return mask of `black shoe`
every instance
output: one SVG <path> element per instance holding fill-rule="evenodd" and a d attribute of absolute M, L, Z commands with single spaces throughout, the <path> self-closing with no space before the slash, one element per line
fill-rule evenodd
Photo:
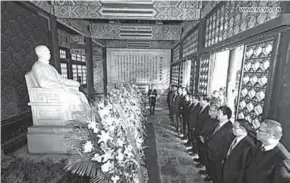
<path fill-rule="evenodd" d="M 204 181 L 212 181 L 212 178 L 210 176 L 206 176 L 208 177 L 204 178 Z"/>
<path fill-rule="evenodd" d="M 203 175 L 203 174 L 207 174 L 207 171 L 205 170 L 200 170 L 199 173 Z"/>

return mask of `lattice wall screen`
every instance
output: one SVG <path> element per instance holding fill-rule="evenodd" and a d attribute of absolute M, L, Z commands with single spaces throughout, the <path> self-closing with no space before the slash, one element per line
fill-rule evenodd
<path fill-rule="evenodd" d="M 221 41 L 231 37 L 239 33 L 257 26 L 275 18 L 279 16 L 280 14 L 278 10 L 280 7 L 280 2 L 278 1 L 228 1 L 224 2 L 213 11 L 211 15 L 207 17 L 206 22 L 206 26 L 205 47 L 213 45 Z M 277 11 L 259 12 L 260 11 L 255 12 L 251 12 L 243 11 L 239 8 L 243 8 L 246 7 L 270 7 L 277 8 Z"/>
<path fill-rule="evenodd" d="M 180 69 L 179 72 L 180 70 L 179 75 L 179 84 L 182 85 L 183 81 L 183 80 L 184 66 L 185 62 L 182 62 L 178 65 L 180 65 Z M 183 87 L 185 87 L 184 85 Z"/>
<path fill-rule="evenodd" d="M 195 89 L 195 85 L 196 81 L 195 82 L 197 71 L 197 66 L 196 59 L 195 57 L 191 59 L 191 67 L 190 82 L 190 87 L 189 92 L 194 93 L 196 88 Z"/>
<path fill-rule="evenodd" d="M 208 92 L 207 93 L 208 88 L 208 84 L 209 80 L 208 81 L 209 69 L 209 55 L 205 55 L 201 57 L 200 62 L 199 79 L 199 93 L 201 94 L 205 94 L 205 96 Z"/>
<path fill-rule="evenodd" d="M 176 85 L 178 85 L 178 79 L 179 69 L 179 65 L 176 65 L 172 66 L 172 73 L 171 80 L 171 84 Z"/>
<path fill-rule="evenodd" d="M 174 63 L 179 61 L 180 57 L 180 44 L 178 44 L 173 50 L 173 61 Z"/>
<path fill-rule="evenodd" d="M 265 99 L 269 76 L 269 71 L 271 63 L 271 59 L 273 47 L 273 40 L 270 40 L 246 46 L 245 58 L 243 66 L 243 70 L 242 83 L 240 93 L 239 103 L 238 110 L 238 118 L 243 118 L 253 123 L 254 127 L 258 127 L 262 117 L 264 106 L 264 99 Z"/>
<path fill-rule="evenodd" d="M 197 52 L 198 36 L 198 29 L 197 29 L 192 33 L 184 40 L 183 45 L 183 57 L 185 57 L 196 52 Z"/>

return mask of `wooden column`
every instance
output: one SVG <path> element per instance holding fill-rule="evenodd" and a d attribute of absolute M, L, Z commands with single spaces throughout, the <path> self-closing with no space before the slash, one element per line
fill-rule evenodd
<path fill-rule="evenodd" d="M 103 72 L 104 86 L 104 95 L 107 96 L 107 61 L 106 63 L 107 59 L 106 60 L 107 55 L 106 48 L 102 48 L 103 56 Z"/>
<path fill-rule="evenodd" d="M 283 144 L 290 150 L 290 133 L 286 133 L 290 130 L 290 121 L 289 123 L 290 115 L 290 70 L 290 29 L 285 29 L 280 32 L 280 38 L 277 43 L 278 45 L 277 50 L 278 48 L 276 62 L 273 75 L 272 76 L 273 80 L 272 95 L 268 97 L 272 98 L 271 99 L 268 111 L 265 111 L 267 115 L 266 118 L 274 119 L 281 123 L 284 132 L 282 139 Z"/>
<path fill-rule="evenodd" d="M 87 37 L 85 37 L 85 41 L 86 45 L 85 49 L 86 51 L 86 58 L 87 74 L 87 81 L 88 93 L 88 97 L 89 99 L 93 99 L 94 86 L 93 75 L 93 63 L 92 56 L 93 58 L 92 49 L 92 39 Z"/>
<path fill-rule="evenodd" d="M 56 17 L 52 15 L 50 15 L 51 34 L 50 36 L 51 38 L 51 56 L 50 64 L 54 66 L 56 70 L 60 73 L 61 72 L 60 59 L 60 51 L 58 42 L 58 38 L 57 25 Z"/>

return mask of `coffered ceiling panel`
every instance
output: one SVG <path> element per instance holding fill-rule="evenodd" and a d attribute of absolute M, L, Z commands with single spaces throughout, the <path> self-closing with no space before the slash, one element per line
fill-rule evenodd
<path fill-rule="evenodd" d="M 124 0 L 120 1 L 114 0 L 97 0 L 93 1 L 51 1 L 54 8 L 54 14 L 60 18 L 97 19 L 136 19 L 159 20 L 198 20 L 200 17 L 201 1 L 183 0 L 168 1 L 162 0 Z"/>

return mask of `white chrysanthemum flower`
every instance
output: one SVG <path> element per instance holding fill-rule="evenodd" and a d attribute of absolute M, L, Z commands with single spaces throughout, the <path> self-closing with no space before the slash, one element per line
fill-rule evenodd
<path fill-rule="evenodd" d="M 117 183 L 120 178 L 120 177 L 116 175 L 112 177 L 111 176 L 111 180 L 114 182 L 112 183 Z"/>
<path fill-rule="evenodd" d="M 96 127 L 96 123 L 90 122 L 88 123 L 88 127 L 89 129 L 93 129 L 94 134 L 95 133 L 98 133 L 99 131 L 100 130 Z"/>
<path fill-rule="evenodd" d="M 100 138 L 98 142 L 98 143 L 102 143 L 101 142 L 107 143 L 108 140 L 113 139 L 108 135 L 110 134 L 102 130 L 101 133 L 101 134 L 96 135 Z"/>
<path fill-rule="evenodd" d="M 116 144 L 118 145 L 116 146 L 123 147 L 125 143 L 123 139 L 118 138 Z"/>
<path fill-rule="evenodd" d="M 101 166 L 102 172 L 106 173 L 113 169 L 114 168 L 114 164 L 110 161 L 107 161 L 106 163 Z"/>
<path fill-rule="evenodd" d="M 102 156 L 97 153 L 96 153 L 92 159 L 91 160 L 99 162 L 102 162 Z"/>
<path fill-rule="evenodd" d="M 87 141 L 83 146 L 83 151 L 84 153 L 88 153 L 92 151 L 94 149 L 93 145 L 91 141 Z"/>

